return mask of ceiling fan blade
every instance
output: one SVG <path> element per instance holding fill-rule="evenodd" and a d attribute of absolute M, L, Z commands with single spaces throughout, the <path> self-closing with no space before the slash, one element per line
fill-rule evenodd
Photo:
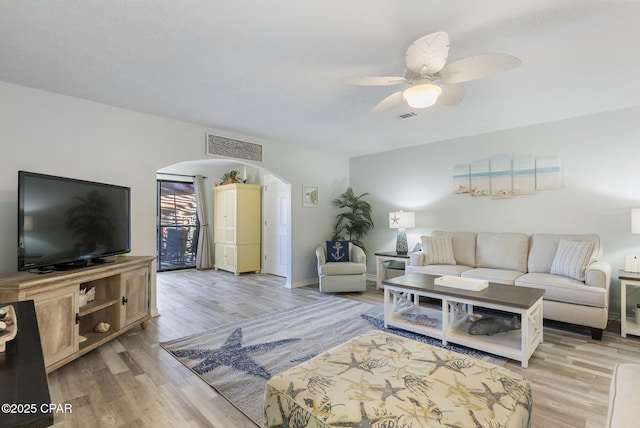
<path fill-rule="evenodd" d="M 397 84 L 405 83 L 408 81 L 404 77 L 390 76 L 365 76 L 363 77 L 356 77 L 348 78 L 344 80 L 345 83 L 353 85 L 366 86 L 389 86 Z"/>
<path fill-rule="evenodd" d="M 436 32 L 422 37 L 413 42 L 408 48 L 406 52 L 406 64 L 407 68 L 415 73 L 422 75 L 429 75 L 439 72 L 445 65 L 447 60 L 449 48 L 449 40 L 447 32 Z"/>
<path fill-rule="evenodd" d="M 389 108 L 403 101 L 402 90 L 394 93 L 385 98 L 376 105 L 371 111 L 376 112 Z"/>
<path fill-rule="evenodd" d="M 464 98 L 465 94 L 465 90 L 463 86 L 458 84 L 449 84 L 445 83 L 441 85 L 442 92 L 438 98 L 437 103 L 448 106 L 455 106 Z"/>
<path fill-rule="evenodd" d="M 496 53 L 490 54 L 482 54 L 462 59 L 448 64 L 440 71 L 439 75 L 443 82 L 450 83 L 458 83 L 486 77 L 501 72 L 518 67 L 521 63 L 520 59 L 508 54 Z"/>

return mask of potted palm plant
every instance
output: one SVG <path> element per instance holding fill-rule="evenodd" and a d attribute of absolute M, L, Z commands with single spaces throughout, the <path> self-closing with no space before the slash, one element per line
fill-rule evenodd
<path fill-rule="evenodd" d="M 369 193 L 364 193 L 360 195 L 356 195 L 350 187 L 337 198 L 332 201 L 333 205 L 345 210 L 337 215 L 334 233 L 331 240 L 347 240 L 367 252 L 361 240 L 374 226 L 371 216 L 371 205 L 364 199 Z"/>

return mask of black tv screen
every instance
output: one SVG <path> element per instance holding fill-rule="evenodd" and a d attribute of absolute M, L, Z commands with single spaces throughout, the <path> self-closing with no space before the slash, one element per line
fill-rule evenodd
<path fill-rule="evenodd" d="M 95 262 L 104 261 L 103 257 L 130 252 L 130 188 L 114 185 L 22 171 L 18 171 L 18 270 L 27 270 L 37 268 L 69 268 L 85 266 Z"/>

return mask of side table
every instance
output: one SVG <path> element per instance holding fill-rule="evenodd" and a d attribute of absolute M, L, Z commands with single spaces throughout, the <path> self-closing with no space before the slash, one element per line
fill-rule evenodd
<path fill-rule="evenodd" d="M 634 287 L 640 287 L 640 273 L 634 273 L 620 270 L 618 276 L 619 277 L 621 286 L 620 291 L 621 306 L 620 310 L 621 316 L 621 336 L 625 338 L 628 333 L 636 336 L 640 336 L 640 324 L 635 323 L 635 316 L 633 313 L 628 316 L 626 307 L 627 301 L 627 289 L 629 286 Z"/>
<path fill-rule="evenodd" d="M 409 261 L 409 254 L 399 254 L 394 251 L 390 252 L 379 252 L 375 253 L 376 259 L 376 289 L 383 289 L 382 281 L 386 278 L 384 278 L 385 267 L 384 269 L 384 262 L 387 261 L 394 261 L 392 260 L 403 262 L 405 266 L 405 269 Z"/>

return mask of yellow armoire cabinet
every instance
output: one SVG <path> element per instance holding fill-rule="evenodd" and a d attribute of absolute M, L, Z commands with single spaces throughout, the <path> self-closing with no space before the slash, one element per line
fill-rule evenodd
<path fill-rule="evenodd" d="M 238 275 L 244 272 L 260 272 L 261 264 L 260 254 L 261 250 L 261 185 L 236 183 L 217 186 L 213 187 L 215 195 L 214 202 L 214 268 L 229 271 Z"/>

